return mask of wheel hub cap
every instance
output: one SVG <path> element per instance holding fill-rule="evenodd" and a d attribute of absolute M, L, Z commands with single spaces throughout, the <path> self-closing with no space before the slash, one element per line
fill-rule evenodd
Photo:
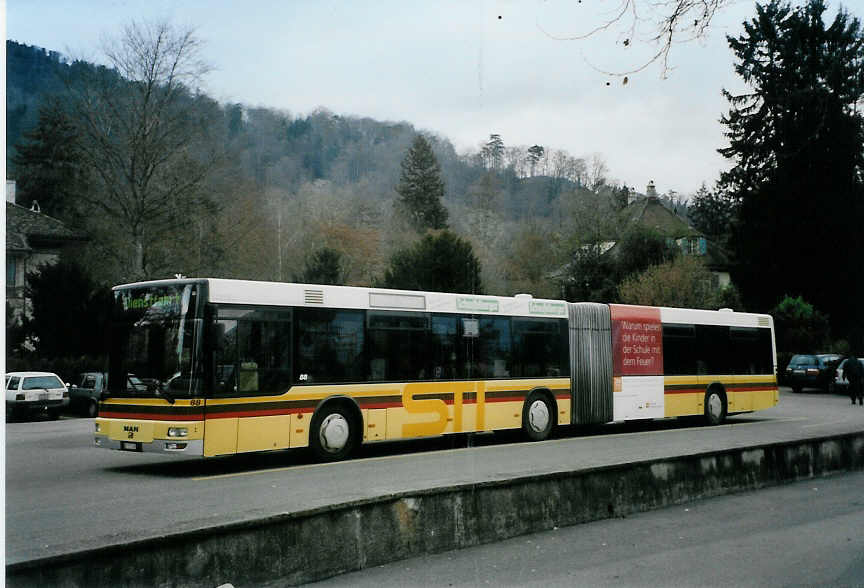
<path fill-rule="evenodd" d="M 539 432 L 544 431 L 548 426 L 550 419 L 548 408 L 545 402 L 539 400 L 532 403 L 529 409 L 529 424 L 532 430 Z"/>
<path fill-rule="evenodd" d="M 329 452 L 334 453 L 338 452 L 346 446 L 349 436 L 349 426 L 347 421 L 341 414 L 331 414 L 325 418 L 321 425 L 319 437 L 322 447 Z"/>
<path fill-rule="evenodd" d="M 719 395 L 715 393 L 710 395 L 708 400 L 709 412 L 712 416 L 719 417 L 722 411 L 722 403 L 721 399 Z"/>

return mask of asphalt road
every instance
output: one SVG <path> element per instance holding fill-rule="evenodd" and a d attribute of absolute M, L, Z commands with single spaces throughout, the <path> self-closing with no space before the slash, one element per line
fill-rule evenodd
<path fill-rule="evenodd" d="M 863 586 L 864 577 L 864 473 L 853 473 L 700 501 L 639 514 L 627 518 L 606 520 L 525 536 L 473 548 L 409 559 L 340 576 L 315 584 L 319 586 L 365 588 L 509 586 L 532 587 L 577 586 L 656 587 L 677 586 L 720 587 Z"/>
<path fill-rule="evenodd" d="M 376 445 L 363 448 L 356 459 L 336 464 L 313 464 L 305 451 L 278 452 L 205 461 L 156 455 L 121 453 L 92 447 L 92 419 L 63 419 L 59 421 L 16 423 L 6 425 L 6 563 L 10 563 L 138 539 L 291 512 L 364 498 L 440 486 L 510 478 L 515 476 L 560 471 L 734 447 L 859 431 L 864 427 L 864 407 L 851 407 L 845 397 L 813 393 L 794 394 L 783 388 L 780 405 L 769 410 L 730 418 L 726 426 L 708 427 L 686 420 L 608 425 L 589 431 L 562 430 L 556 438 L 540 443 L 514 443 L 512 439 L 483 435 Z"/>

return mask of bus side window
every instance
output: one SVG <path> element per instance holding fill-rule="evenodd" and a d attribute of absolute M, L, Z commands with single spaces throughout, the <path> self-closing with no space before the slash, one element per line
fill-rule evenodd
<path fill-rule="evenodd" d="M 460 343 L 458 328 L 459 317 L 452 315 L 432 315 L 429 342 L 429 351 L 427 363 L 427 378 L 438 380 L 452 380 L 466 377 L 459 366 L 465 361 L 459 357 L 463 349 Z"/>
<path fill-rule="evenodd" d="M 298 383 L 315 382 L 319 383 L 352 381 L 357 382 L 364 381 L 367 376 L 368 362 L 364 361 L 364 332 L 365 312 L 352 310 L 304 309 L 295 310 L 294 361 L 294 372 Z"/>
<path fill-rule="evenodd" d="M 480 330 L 477 348 L 476 359 L 477 378 L 502 378 L 510 376 L 510 369 L 512 342 L 510 331 L 510 319 L 502 317 L 484 317 L 479 318 L 479 326 Z"/>
<path fill-rule="evenodd" d="M 369 358 L 369 376 L 374 381 L 415 381 L 431 378 L 427 365 L 429 357 L 428 338 L 430 318 L 426 313 L 395 311 L 384 312 L 371 310 L 367 312 L 367 351 Z"/>

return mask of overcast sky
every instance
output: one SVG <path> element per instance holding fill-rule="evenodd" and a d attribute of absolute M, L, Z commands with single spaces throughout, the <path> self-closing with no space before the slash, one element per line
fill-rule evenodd
<path fill-rule="evenodd" d="M 98 62 L 100 39 L 114 36 L 131 20 L 166 18 L 179 25 L 194 27 L 205 44 L 204 55 L 216 69 L 206 77 L 204 89 L 217 100 L 278 108 L 300 116 L 322 106 L 338 114 L 366 116 L 381 120 L 405 121 L 450 139 L 460 152 L 476 148 L 493 132 L 501 135 L 506 145 L 542 145 L 586 157 L 598 152 L 607 162 L 610 177 L 642 191 L 651 179 L 660 191 L 690 195 L 705 181 L 710 187 L 727 164 L 715 150 L 725 145 L 719 118 L 728 108 L 720 89 L 742 91 L 724 35 L 739 33 L 742 21 L 754 15 L 754 3 L 741 0 L 718 14 L 706 39 L 673 47 L 669 77 L 662 79 L 659 64 L 631 76 L 627 83 L 602 71 L 623 71 L 641 65 L 656 48 L 639 40 L 650 32 L 646 27 L 627 48 L 622 41 L 630 35 L 621 29 L 586 41 L 560 40 L 554 37 L 573 37 L 594 28 L 620 0 L 423 0 L 7 0 L 7 38 Z"/>

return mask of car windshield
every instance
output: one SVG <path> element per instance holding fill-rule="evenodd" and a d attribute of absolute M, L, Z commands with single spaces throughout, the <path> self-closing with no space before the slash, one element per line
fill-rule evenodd
<path fill-rule="evenodd" d="M 63 387 L 63 383 L 55 376 L 48 375 L 50 376 L 45 376 L 25 377 L 23 383 L 22 390 L 49 389 L 57 389 Z"/>
<path fill-rule="evenodd" d="M 115 293 L 114 321 L 112 327 L 112 348 L 110 357 L 109 390 L 110 395 L 161 396 L 169 398 L 196 396 L 200 382 L 200 366 L 197 340 L 200 321 L 197 317 L 197 286 L 193 284 L 120 289 Z"/>

